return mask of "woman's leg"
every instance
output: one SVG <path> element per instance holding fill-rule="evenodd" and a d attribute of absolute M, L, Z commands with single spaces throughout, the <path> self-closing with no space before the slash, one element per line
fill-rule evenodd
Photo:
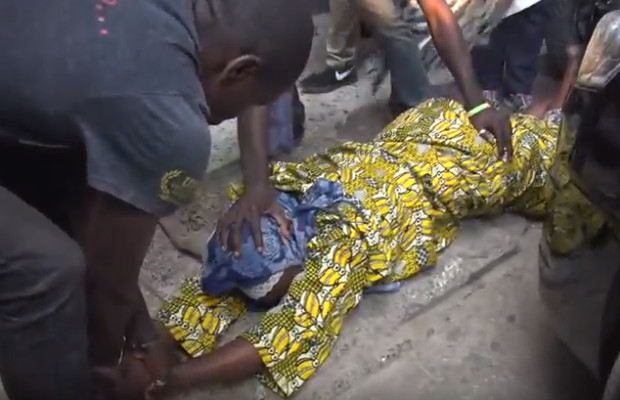
<path fill-rule="evenodd" d="M 215 384 L 225 384 L 237 382 L 248 378 L 262 371 L 265 366 L 255 346 L 244 339 L 238 338 L 221 347 L 195 358 L 191 358 L 173 368 L 169 384 L 171 390 L 175 391 L 191 389 L 202 385 Z M 298 267 L 292 267 L 285 271 L 280 279 L 267 294 L 256 302 L 265 307 L 272 307 L 278 304 L 286 294 L 292 282 L 302 269 Z M 169 327 L 163 328 L 168 334 L 160 336 L 166 343 L 175 349 L 179 348 L 174 335 L 170 335 Z M 201 321 L 206 321 L 208 317 L 204 314 Z M 218 303 L 213 309 L 220 307 L 222 303 Z"/>
<path fill-rule="evenodd" d="M 254 346 L 243 338 L 237 338 L 212 352 L 196 358 L 191 359 L 174 367 L 167 383 L 171 391 L 182 391 L 195 388 L 202 385 L 217 384 L 228 384 L 235 383 L 248 378 L 260 372 L 264 367 L 262 360 Z"/>

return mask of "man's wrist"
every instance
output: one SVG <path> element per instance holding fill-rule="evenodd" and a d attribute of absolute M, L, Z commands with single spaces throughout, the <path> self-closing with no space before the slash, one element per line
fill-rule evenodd
<path fill-rule="evenodd" d="M 137 326 L 133 326 L 134 330 L 125 337 L 125 349 L 130 350 L 146 350 L 158 341 L 160 336 L 151 319 L 148 319 L 148 323 L 146 320 Z"/>
<path fill-rule="evenodd" d="M 484 101 L 479 104 L 471 108 L 467 109 L 467 117 L 471 119 L 473 117 L 474 117 L 479 114 L 492 107 L 488 102 Z"/>
<path fill-rule="evenodd" d="M 465 100 L 464 105 L 466 109 L 468 111 L 486 102 L 481 90 L 476 90 L 478 91 L 473 91 L 468 94 L 470 95 L 464 95 Z"/>
<path fill-rule="evenodd" d="M 261 179 L 259 180 L 255 180 L 250 182 L 244 183 L 244 192 L 257 192 L 270 189 L 272 188 L 272 186 L 271 182 L 267 179 Z"/>
<path fill-rule="evenodd" d="M 471 77 L 469 79 L 465 79 L 465 82 L 462 82 L 462 86 L 459 84 L 463 96 L 465 109 L 469 110 L 477 106 L 486 101 L 483 95 L 483 92 L 475 78 Z"/>
<path fill-rule="evenodd" d="M 127 340 L 125 344 L 125 349 L 129 351 L 147 352 L 154 346 L 158 343 L 159 337 L 155 337 L 150 339 L 146 339 L 130 340 L 132 341 Z"/>

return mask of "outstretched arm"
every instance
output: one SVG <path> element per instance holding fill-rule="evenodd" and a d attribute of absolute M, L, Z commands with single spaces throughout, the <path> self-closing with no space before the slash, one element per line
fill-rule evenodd
<path fill-rule="evenodd" d="M 238 138 L 241 156 L 241 167 L 243 175 L 243 180 L 246 191 L 250 191 L 270 185 L 269 180 L 268 152 L 269 146 L 268 125 L 269 121 L 270 107 L 266 105 L 249 107 L 237 119 Z"/>
<path fill-rule="evenodd" d="M 481 89 L 475 77 L 471 59 L 469 46 L 466 42 L 463 36 L 462 31 L 454 15 L 445 0 L 418 0 L 427 21 L 435 45 L 440 56 L 452 74 L 464 97 L 465 102 L 465 106 L 469 109 L 476 106 L 484 101 Z"/>
<path fill-rule="evenodd" d="M 433 40 L 440 56 L 452 74 L 464 98 L 465 105 L 471 122 L 481 134 L 490 131 L 495 137 L 499 156 L 506 160 L 510 158 L 512 154 L 510 121 L 507 114 L 493 109 L 486 103 L 479 85 L 475 77 L 468 45 L 465 40 L 455 17 L 445 0 L 418 0 L 424 14 L 427 20 Z"/>

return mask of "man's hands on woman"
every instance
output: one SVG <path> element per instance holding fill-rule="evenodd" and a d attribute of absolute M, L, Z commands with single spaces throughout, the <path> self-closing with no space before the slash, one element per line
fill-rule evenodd
<path fill-rule="evenodd" d="M 485 139 L 489 140 L 488 133 L 492 134 L 495 139 L 499 157 L 504 161 L 509 161 L 512 156 L 512 145 L 511 141 L 512 129 L 508 113 L 493 108 L 489 108 L 470 118 L 470 120 L 474 126 L 482 134 Z"/>
<path fill-rule="evenodd" d="M 265 214 L 275 219 L 279 226 L 282 235 L 286 238 L 290 237 L 289 222 L 283 210 L 277 202 L 278 193 L 269 182 L 270 170 L 268 160 L 269 136 L 268 131 L 271 106 L 252 106 L 245 110 L 238 118 L 238 136 L 241 155 L 241 164 L 245 186 L 244 193 L 227 211 L 219 221 L 215 233 L 223 247 L 227 250 L 234 252 L 237 257 L 241 256 L 242 238 L 242 230 L 245 223 L 249 224 L 257 250 L 261 253 L 264 245 L 260 225 L 261 217 Z"/>
<path fill-rule="evenodd" d="M 126 350 L 120 363 L 116 366 L 104 367 L 94 367 L 94 373 L 95 379 L 98 383 L 105 400 L 160 400 L 166 395 L 167 383 L 171 371 L 176 361 L 175 342 L 165 328 L 158 326 L 160 333 L 160 338 L 144 347 L 139 349 L 134 348 Z"/>
<path fill-rule="evenodd" d="M 261 231 L 260 220 L 263 215 L 267 215 L 274 219 L 279 225 L 282 236 L 288 239 L 290 236 L 290 222 L 284 211 L 277 201 L 278 193 L 270 184 L 266 184 L 247 188 L 243 194 L 224 215 L 218 223 L 216 233 L 220 242 L 226 250 L 234 252 L 237 257 L 241 256 L 242 236 L 243 223 L 249 223 L 255 243 L 259 252 L 263 250 L 264 245 Z"/>
<path fill-rule="evenodd" d="M 143 360 L 131 353 L 127 353 L 123 359 L 122 363 L 117 366 L 109 367 L 96 367 L 94 370 L 95 379 L 98 384 L 100 398 L 106 400 L 149 400 L 156 397 L 151 396 L 149 390 L 154 380 L 150 374 Z"/>

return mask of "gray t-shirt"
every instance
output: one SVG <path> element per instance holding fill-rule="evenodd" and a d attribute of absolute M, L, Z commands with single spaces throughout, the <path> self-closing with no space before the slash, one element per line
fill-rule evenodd
<path fill-rule="evenodd" d="M 156 215 L 165 215 L 179 205 L 188 202 L 198 181 L 205 171 L 209 155 L 210 141 L 206 116 L 208 109 L 199 80 L 197 55 L 198 45 L 191 0 L 25 0 L 0 2 L 0 96 L 17 96 L 31 109 L 44 113 L 70 119 L 78 125 L 86 146 L 88 179 L 91 186 Z M 46 133 L 38 132 L 39 138 Z"/>

